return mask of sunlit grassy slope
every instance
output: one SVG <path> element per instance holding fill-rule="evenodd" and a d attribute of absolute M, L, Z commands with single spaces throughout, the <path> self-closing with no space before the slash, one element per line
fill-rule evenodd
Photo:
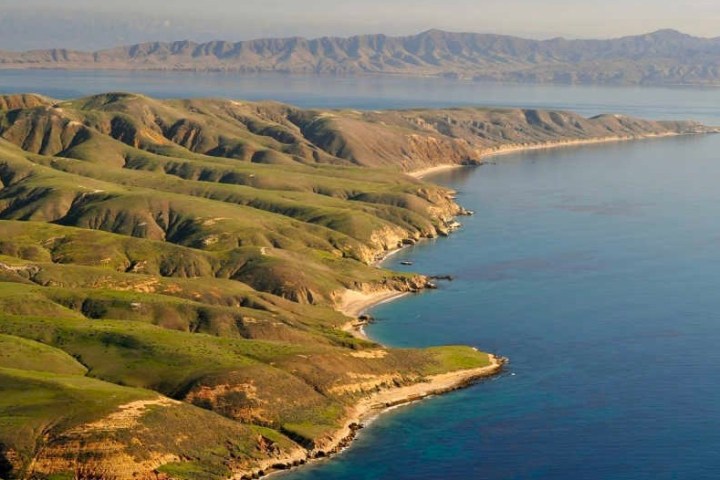
<path fill-rule="evenodd" d="M 628 137 L 694 131 L 701 127 L 688 123 L 657 123 L 611 116 L 588 120 L 565 112 L 481 110 L 414 111 L 377 113 L 305 111 L 281 104 L 204 100 L 160 101 L 137 95 L 117 93 L 61 102 L 30 94 L 0 98 L 0 478 L 170 478 L 217 479 L 255 468 L 261 462 L 323 447 L 345 421 L 354 401 L 378 389 L 421 381 L 429 375 L 487 365 L 489 357 L 468 347 L 392 350 L 353 337 L 339 328 L 349 320 L 335 310 L 346 289 L 415 291 L 426 285 L 425 277 L 385 271 L 371 264 L 386 251 L 422 238 L 448 234 L 460 209 L 452 200 L 454 193 L 415 179 L 402 172 L 445 163 L 475 163 L 497 147 L 615 136 Z"/>

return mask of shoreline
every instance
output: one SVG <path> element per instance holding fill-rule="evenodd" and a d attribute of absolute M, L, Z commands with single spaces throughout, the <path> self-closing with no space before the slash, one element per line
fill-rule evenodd
<path fill-rule="evenodd" d="M 301 449 L 290 452 L 285 457 L 278 459 L 269 459 L 251 472 L 236 475 L 230 480 L 240 480 L 254 478 L 266 478 L 295 470 L 310 464 L 330 459 L 350 447 L 360 431 L 384 413 L 400 406 L 411 404 L 430 397 L 466 388 L 483 380 L 499 374 L 508 362 L 507 358 L 487 353 L 490 364 L 486 366 L 472 369 L 459 370 L 426 377 L 424 381 L 409 385 L 378 391 L 359 400 L 351 408 L 342 428 L 336 431 L 326 443 L 312 450 Z M 365 332 L 363 327 L 369 323 L 359 318 L 368 310 L 378 305 L 392 301 L 413 293 L 387 289 L 370 292 L 347 289 L 336 310 L 354 319 L 343 325 L 341 329 L 357 338 L 374 342 Z M 410 245 L 387 251 L 374 263 L 377 265 Z"/>
<path fill-rule="evenodd" d="M 379 391 L 358 401 L 352 409 L 343 427 L 334 434 L 328 442 L 312 450 L 304 450 L 304 456 L 296 451 L 280 459 L 270 459 L 262 463 L 254 471 L 236 475 L 231 479 L 238 480 L 253 478 L 265 478 L 294 470 L 309 464 L 329 459 L 350 447 L 352 442 L 367 424 L 384 413 L 396 407 L 413 403 L 434 396 L 462 389 L 498 374 L 507 362 L 507 359 L 488 353 L 489 365 L 472 369 L 461 370 L 430 376 L 424 381 L 410 385 Z"/>
<path fill-rule="evenodd" d="M 270 459 L 261 463 L 255 470 L 234 476 L 233 480 L 267 477 L 299 468 L 310 463 L 330 458 L 348 448 L 366 423 L 393 408 L 437 395 L 461 389 L 500 373 L 508 359 L 488 353 L 490 365 L 473 369 L 461 370 L 428 377 L 425 382 L 379 391 L 360 400 L 352 407 L 343 427 L 333 434 L 327 442 L 312 450 L 296 450 L 279 459 Z M 341 327 L 342 330 L 364 340 L 372 341 L 365 332 L 363 328 L 368 322 L 359 318 L 368 310 L 375 306 L 403 297 L 411 293 L 388 289 L 383 289 L 373 292 L 365 292 L 357 290 L 345 290 L 336 310 L 353 319 Z M 667 133 L 632 137 L 610 137 L 582 140 L 571 140 L 529 145 L 512 145 L 505 147 L 498 147 L 493 151 L 485 153 L 480 158 L 485 158 L 527 151 L 666 137 L 693 134 Z M 474 165 L 446 164 L 406 173 L 418 179 L 439 172 Z M 401 247 L 384 253 L 373 264 L 377 265 L 406 247 Z"/>
<path fill-rule="evenodd" d="M 463 167 L 472 166 L 474 165 L 454 164 L 444 164 L 436 166 L 425 168 L 408 172 L 406 174 L 417 179 L 421 179 L 428 176 L 445 171 L 451 170 Z"/>
<path fill-rule="evenodd" d="M 410 292 L 402 292 L 394 290 L 380 290 L 376 292 L 364 293 L 354 290 L 347 290 L 344 294 L 340 305 L 337 310 L 349 317 L 353 319 L 344 324 L 341 329 L 355 337 L 365 340 L 375 342 L 365 333 L 364 328 L 370 322 L 359 318 L 368 310 L 378 305 L 392 301 L 410 294 Z"/>
<path fill-rule="evenodd" d="M 684 133 L 668 132 L 662 133 L 650 133 L 641 135 L 600 137 L 583 139 L 567 140 L 562 140 L 539 143 L 501 145 L 496 147 L 491 147 L 490 151 L 482 153 L 481 158 L 486 158 L 530 151 L 592 145 L 610 143 L 616 143 L 652 139 L 704 134 L 708 132 L 698 133 L 690 132 Z"/>
<path fill-rule="evenodd" d="M 478 163 L 458 164 L 443 164 L 439 165 L 406 172 L 406 174 L 417 179 L 423 179 L 434 174 L 459 168 L 466 167 L 481 166 L 485 163 L 484 159 L 500 156 L 539 150 L 554 149 L 572 147 L 578 147 L 598 144 L 628 142 L 632 141 L 683 136 L 699 135 L 712 132 L 690 132 L 686 133 L 666 132 L 664 133 L 653 133 L 636 136 L 616 136 L 569 140 L 562 140 L 539 143 L 515 144 L 499 145 L 495 147 L 490 147 L 480 155 Z"/>

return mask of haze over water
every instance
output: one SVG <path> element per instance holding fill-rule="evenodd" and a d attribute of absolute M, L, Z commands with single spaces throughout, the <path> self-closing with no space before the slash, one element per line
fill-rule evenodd
<path fill-rule="evenodd" d="M 282 476 L 285 480 L 366 479 L 712 479 L 720 467 L 720 386 L 717 381 L 720 373 L 720 188 L 720 136 L 676 138 L 529 153 L 495 158 L 496 165 L 450 172 L 432 179 L 459 190 L 458 201 L 477 215 L 462 219 L 465 227 L 453 236 L 405 250 L 385 263 L 398 270 L 402 260 L 413 260 L 412 271 L 456 276 L 455 282 L 441 284 L 441 289 L 379 306 L 372 312 L 379 320 L 368 332 L 379 341 L 396 347 L 463 343 L 494 351 L 512 359 L 505 374 L 466 390 L 394 410 L 363 431 L 353 447 L 335 459 Z M 195 81 L 160 74 L 1 72 L 0 91 L 33 90 L 60 98 L 111 90 L 127 90 L 168 97 L 217 96 L 252 99 L 273 98 L 303 106 L 357 108 L 411 107 L 474 104 L 564 108 L 587 114 L 617 112 L 653 118 L 692 118 L 720 126 L 720 90 L 539 86 L 494 86 L 433 80 L 385 78 L 340 79 L 307 77 L 273 77 L 188 76 Z"/>
<path fill-rule="evenodd" d="M 438 108 L 456 106 L 483 106 L 567 109 L 589 116 L 601 113 L 617 113 L 642 116 L 655 119 L 690 118 L 710 123 L 719 123 L 717 108 L 720 103 L 720 88 L 680 87 L 669 88 L 649 87 L 575 86 L 518 84 L 493 84 L 430 78 L 379 76 L 329 76 L 269 74 L 245 75 L 212 73 L 34 70 L 0 70 L 0 93 L 21 93 L 34 92 L 61 99 L 115 91 L 136 92 L 159 98 L 216 97 L 251 100 L 274 100 L 306 108 L 349 108 L 362 110 L 408 108 Z"/>

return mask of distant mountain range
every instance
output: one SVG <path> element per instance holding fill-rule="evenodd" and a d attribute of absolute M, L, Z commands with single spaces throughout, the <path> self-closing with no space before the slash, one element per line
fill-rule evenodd
<path fill-rule="evenodd" d="M 382 35 L 365 35 L 346 38 L 326 37 L 311 40 L 303 38 L 264 39 L 236 42 L 217 41 L 202 43 L 188 41 L 144 43 L 91 52 L 56 49 L 21 52 L 0 51 L 0 68 L 122 69 L 195 71 L 266 72 L 317 74 L 391 74 L 447 77 L 495 81 L 560 83 L 653 84 L 720 85 L 720 38 L 698 38 L 673 30 L 661 30 L 649 34 L 605 40 L 569 40 L 561 38 L 546 40 L 532 40 L 509 36 L 431 30 L 413 36 L 393 37 Z"/>

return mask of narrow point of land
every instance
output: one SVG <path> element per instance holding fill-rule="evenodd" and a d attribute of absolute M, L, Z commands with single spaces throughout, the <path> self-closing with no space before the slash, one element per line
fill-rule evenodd
<path fill-rule="evenodd" d="M 539 143 L 531 143 L 500 145 L 491 148 L 481 154 L 480 157 L 482 159 L 531 151 L 585 146 L 599 144 L 622 142 L 628 141 L 661 138 L 695 134 L 694 132 L 690 133 L 666 132 L 664 133 L 656 133 L 628 136 L 612 136 L 600 138 L 587 139 L 554 141 Z M 443 164 L 435 166 L 413 170 L 406 174 L 417 179 L 423 179 L 432 175 L 446 171 L 465 167 L 483 165 L 483 160 L 472 164 Z"/>
<path fill-rule="evenodd" d="M 312 452 L 306 457 L 303 464 L 324 459 L 334 455 L 349 447 L 359 431 L 370 421 L 392 408 L 422 400 L 432 396 L 438 395 L 465 388 L 482 380 L 500 373 L 503 367 L 507 363 L 507 359 L 488 353 L 489 364 L 487 366 L 429 376 L 422 382 L 400 387 L 378 391 L 363 398 L 356 404 L 342 429 L 338 430 L 326 444 Z M 298 467 L 298 454 L 292 454 L 286 458 L 270 460 L 260 467 L 262 474 L 258 475 L 254 471 L 255 476 L 270 476 L 275 473 Z"/>
<path fill-rule="evenodd" d="M 440 374 L 428 378 L 426 382 L 388 390 L 381 391 L 360 402 L 359 407 L 360 412 L 359 418 L 362 422 L 373 416 L 373 413 L 387 408 L 421 399 L 433 395 L 451 391 L 469 384 L 478 379 L 484 378 L 498 373 L 507 360 L 492 354 L 488 354 L 490 365 L 483 367 Z"/>

